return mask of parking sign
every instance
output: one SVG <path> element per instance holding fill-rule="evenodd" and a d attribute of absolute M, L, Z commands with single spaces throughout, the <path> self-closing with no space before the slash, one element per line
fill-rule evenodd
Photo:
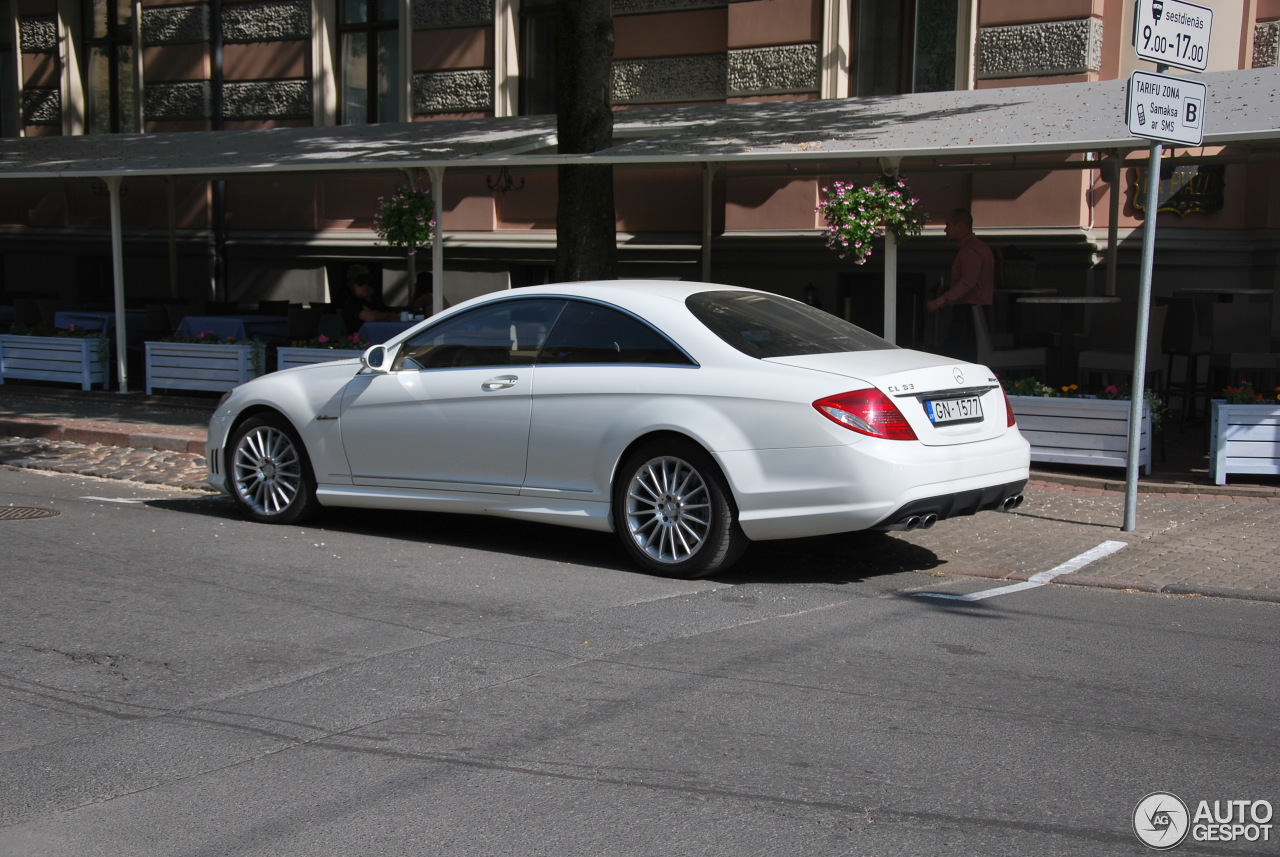
<path fill-rule="evenodd" d="M 1201 146 L 1204 124 L 1204 111 L 1207 100 L 1207 85 L 1194 80 L 1144 72 L 1134 72 L 1129 83 L 1127 116 L 1129 132 L 1137 137 L 1190 146 Z"/>
<path fill-rule="evenodd" d="M 1137 0 L 1134 22 L 1134 48 L 1141 59 L 1194 71 L 1205 71 L 1208 63 L 1213 14 L 1211 9 L 1181 0 Z"/>

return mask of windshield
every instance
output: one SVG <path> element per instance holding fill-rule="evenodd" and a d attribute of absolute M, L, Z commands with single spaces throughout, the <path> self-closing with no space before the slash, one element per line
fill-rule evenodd
<path fill-rule="evenodd" d="M 686 300 L 686 305 L 698 320 L 723 340 L 741 352 L 759 359 L 800 355 L 892 349 L 898 347 L 880 337 L 824 311 L 781 296 L 756 292 L 717 291 L 694 294 Z"/>

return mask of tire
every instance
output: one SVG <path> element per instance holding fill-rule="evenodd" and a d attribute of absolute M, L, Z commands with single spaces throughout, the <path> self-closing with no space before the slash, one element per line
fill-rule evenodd
<path fill-rule="evenodd" d="M 306 451 L 297 434 L 287 420 L 278 414 L 271 413 L 249 418 L 236 429 L 227 453 L 227 459 L 230 493 L 241 510 L 248 518 L 262 523 L 289 524 L 300 522 L 312 516 L 319 507 L 315 492 L 316 482 Z"/>
<path fill-rule="evenodd" d="M 613 485 L 613 521 L 625 551 L 648 573 L 686 579 L 704 577 L 726 569 L 738 560 L 748 543 L 737 522 L 737 512 L 724 477 L 710 456 L 700 447 L 688 440 L 664 439 L 645 444 L 625 460 Z"/>

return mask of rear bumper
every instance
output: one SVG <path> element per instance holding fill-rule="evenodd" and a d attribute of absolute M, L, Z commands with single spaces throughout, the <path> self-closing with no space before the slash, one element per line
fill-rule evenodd
<path fill-rule="evenodd" d="M 1022 503 L 1022 493 L 1028 481 L 1024 479 L 1019 481 L 977 489 L 927 498 L 910 502 L 886 516 L 874 529 L 879 530 L 913 530 L 918 528 L 927 529 L 937 521 L 949 518 L 972 515 L 982 511 L 1010 511 Z"/>
<path fill-rule="evenodd" d="M 740 527 L 753 540 L 797 538 L 873 529 L 907 529 L 911 516 L 935 515 L 938 520 L 1000 507 L 1008 498 L 1018 496 L 1029 477 L 1029 446 L 1015 428 L 998 438 L 946 447 L 928 447 L 917 443 L 866 438 L 843 446 L 739 451 L 718 454 L 738 507 Z"/>

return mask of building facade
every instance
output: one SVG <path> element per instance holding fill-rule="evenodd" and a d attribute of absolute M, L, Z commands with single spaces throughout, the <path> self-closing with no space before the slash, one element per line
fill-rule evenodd
<path fill-rule="evenodd" d="M 553 0 L 0 0 L 0 132 L 5 136 L 117 134 L 124 153 L 131 134 L 198 134 L 218 130 L 489 118 L 555 112 Z M 1124 79 L 1140 64 L 1132 49 L 1133 0 L 614 0 L 613 102 L 618 112 L 642 106 L 828 99 Z M 378 270 L 389 302 L 409 303 L 415 296 L 402 253 L 378 244 L 371 227 L 377 197 L 418 175 L 358 175 L 337 177 L 128 179 L 123 195 L 127 296 L 134 305 L 158 298 L 321 301 L 335 298 L 344 268 L 357 260 Z M 1069 293 L 1100 290 L 1112 217 L 1118 227 L 1118 269 L 1108 289 L 1137 288 L 1142 171 L 1107 177 L 1100 162 L 1070 170 L 934 170 L 926 163 L 902 168 L 930 215 L 930 228 L 899 251 L 908 325 L 949 264 L 952 249 L 940 231 L 947 212 L 960 205 L 971 209 L 979 232 L 1002 251 L 1009 274 Z M 879 314 L 876 260 L 860 268 L 843 263 L 823 244 L 816 207 L 824 183 L 875 177 L 778 170 L 720 170 L 713 178 L 711 279 L 804 297 L 874 329 Z M 1161 217 L 1157 294 L 1202 279 L 1276 289 L 1280 228 L 1276 165 L 1232 162 L 1178 173 L 1174 148 L 1167 179 L 1184 187 Z M 445 187 L 445 300 L 550 278 L 555 248 L 556 178 L 548 171 L 453 175 Z M 111 279 L 105 192 L 98 181 L 8 182 L 0 199 L 0 285 L 8 295 L 40 294 L 71 305 L 109 302 Z M 615 170 L 620 274 L 695 279 L 701 276 L 703 170 L 671 167 Z M 1209 71 L 1278 66 L 1280 0 L 1199 0 L 1215 11 Z M 919 339 L 909 327 L 899 341 Z"/>

